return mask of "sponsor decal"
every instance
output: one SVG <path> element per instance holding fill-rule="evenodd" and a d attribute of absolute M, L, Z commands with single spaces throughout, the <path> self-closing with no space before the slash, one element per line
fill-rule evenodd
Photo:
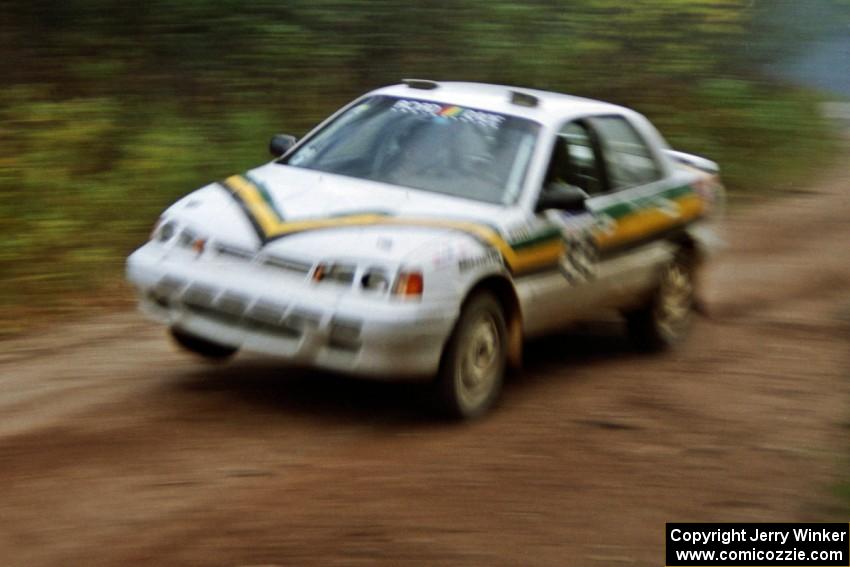
<path fill-rule="evenodd" d="M 461 258 L 458 262 L 459 271 L 464 272 L 476 268 L 483 267 L 488 265 L 502 262 L 501 254 L 496 251 L 491 249 L 485 254 L 469 257 Z"/>
<path fill-rule="evenodd" d="M 455 120 L 462 122 L 490 128 L 499 128 L 506 118 L 501 115 L 483 111 L 475 110 L 454 105 L 447 105 L 431 102 L 408 99 L 400 99 L 391 107 L 392 111 L 438 118 Z"/>
<path fill-rule="evenodd" d="M 653 202 L 660 212 L 674 219 L 678 219 L 681 215 L 681 210 L 677 202 L 673 200 L 662 197 Z"/>
<path fill-rule="evenodd" d="M 595 279 L 598 255 L 590 233 L 587 232 L 576 236 L 565 237 L 566 243 L 565 250 L 559 261 L 559 269 L 569 284 L 575 285 Z"/>

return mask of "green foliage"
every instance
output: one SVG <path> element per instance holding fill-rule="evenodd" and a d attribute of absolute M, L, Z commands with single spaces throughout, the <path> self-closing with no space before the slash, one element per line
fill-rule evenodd
<path fill-rule="evenodd" d="M 815 97 L 761 82 L 755 66 L 784 50 L 790 21 L 764 3 L 747 0 L 485 0 L 406 2 L 398 0 L 307 0 L 242 2 L 234 0 L 151 0 L 143 5 L 116 0 L 35 0 L 3 6 L 0 31 L 5 56 L 0 63 L 0 262 L 0 304 L 9 314 L 36 304 L 50 309 L 101 289 L 121 273 L 124 256 L 143 239 L 163 207 L 194 188 L 265 161 L 267 136 L 279 131 L 301 134 L 338 106 L 364 91 L 409 76 L 518 84 L 602 98 L 634 107 L 649 115 L 676 147 L 718 160 L 733 191 L 791 185 L 803 177 L 830 151 L 831 135 L 817 113 Z M 831 13 L 842 13 L 842 0 L 816 0 Z M 822 31 L 811 17 L 807 35 Z"/>

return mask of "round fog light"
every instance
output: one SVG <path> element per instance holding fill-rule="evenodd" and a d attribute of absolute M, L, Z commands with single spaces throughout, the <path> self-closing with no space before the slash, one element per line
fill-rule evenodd
<path fill-rule="evenodd" d="M 364 289 L 371 291 L 386 291 L 389 286 L 389 281 L 386 275 L 383 271 L 373 269 L 366 272 L 362 278 L 361 283 Z"/>

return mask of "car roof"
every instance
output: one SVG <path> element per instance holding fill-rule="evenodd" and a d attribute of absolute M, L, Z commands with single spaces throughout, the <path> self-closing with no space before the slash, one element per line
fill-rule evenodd
<path fill-rule="evenodd" d="M 633 112 L 623 107 L 596 100 L 541 90 L 503 85 L 468 82 L 442 82 L 420 81 L 427 88 L 411 86 L 407 83 L 392 85 L 372 91 L 371 95 L 378 94 L 451 104 L 532 119 L 542 124 L 549 124 L 584 115 L 609 113 L 624 114 Z M 532 95 L 538 99 L 537 106 L 524 106 L 511 101 L 513 93 Z"/>

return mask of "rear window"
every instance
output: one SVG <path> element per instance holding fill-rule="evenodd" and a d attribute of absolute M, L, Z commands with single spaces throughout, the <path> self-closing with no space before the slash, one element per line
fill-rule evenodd
<path fill-rule="evenodd" d="M 599 136 L 608 173 L 611 189 L 617 190 L 647 184 L 659 180 L 662 176 L 662 172 L 648 145 L 630 123 L 622 117 L 611 116 L 594 118 L 592 122 Z"/>

